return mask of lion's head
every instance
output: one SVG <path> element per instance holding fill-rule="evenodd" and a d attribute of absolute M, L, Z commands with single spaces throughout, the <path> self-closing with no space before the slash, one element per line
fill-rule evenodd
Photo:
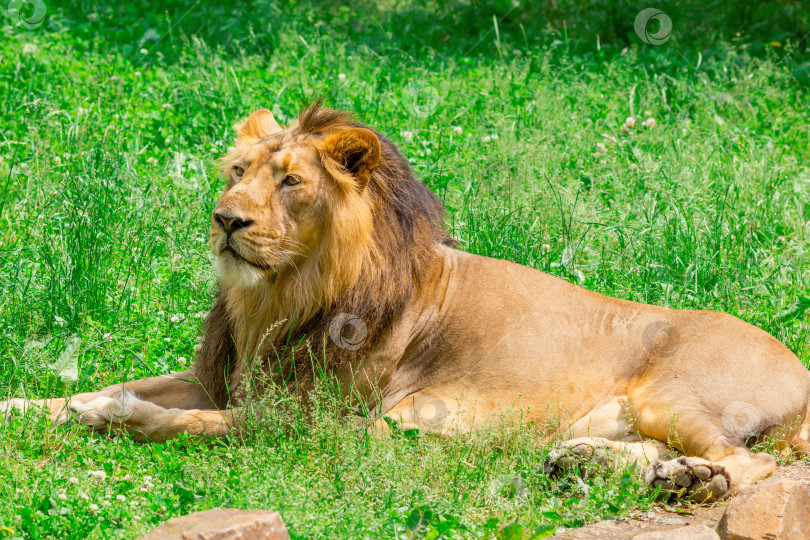
<path fill-rule="evenodd" d="M 300 123 L 288 130 L 281 129 L 268 109 L 260 109 L 237 126 L 238 139 L 233 149 L 222 161 L 223 172 L 228 181 L 225 193 L 215 207 L 210 233 L 218 274 L 225 283 L 249 288 L 265 286 L 280 274 L 295 268 L 305 268 L 310 259 L 333 255 L 335 250 L 340 258 L 340 287 L 355 279 L 362 253 L 346 253 L 367 246 L 372 223 L 365 187 L 380 160 L 381 146 L 375 133 L 366 128 L 345 126 L 322 133 L 314 133 L 301 129 Z M 339 261 L 322 261 L 332 266 Z M 337 235 L 338 245 L 331 246 Z"/>
<path fill-rule="evenodd" d="M 442 205 L 414 176 L 406 160 L 388 139 L 351 119 L 348 114 L 315 104 L 302 112 L 290 128 L 282 128 L 267 109 L 258 110 L 236 126 L 237 138 L 233 147 L 221 161 L 222 175 L 228 179 L 225 192 L 213 211 L 209 242 L 216 257 L 215 268 L 220 279 L 220 299 L 211 317 L 225 317 L 239 357 L 263 356 L 280 335 L 288 340 L 291 334 L 312 337 L 324 335 L 331 319 L 342 313 L 349 313 L 363 321 L 369 332 L 369 344 L 382 336 L 386 326 L 402 308 L 420 275 L 436 258 L 436 244 L 452 242 L 444 229 Z M 228 334 L 221 330 L 212 333 L 212 327 L 226 323 L 209 319 L 209 334 Z"/>

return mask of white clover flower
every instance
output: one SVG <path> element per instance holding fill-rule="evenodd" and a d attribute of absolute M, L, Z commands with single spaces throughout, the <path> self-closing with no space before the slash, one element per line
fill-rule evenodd
<path fill-rule="evenodd" d="M 596 144 L 597 151 L 603 153 L 607 152 L 607 148 L 605 144 L 601 142 L 600 142 Z"/>
<path fill-rule="evenodd" d="M 400 134 L 405 140 L 409 142 L 413 140 L 414 137 L 414 133 L 410 131 L 401 131 Z"/>
<path fill-rule="evenodd" d="M 344 82 L 346 79 L 346 74 L 342 73 L 339 73 L 338 75 L 338 79 L 340 82 Z"/>
<path fill-rule="evenodd" d="M 542 244 L 541 247 L 541 253 L 546 254 L 550 252 L 551 248 L 552 247 L 548 244 Z"/>
<path fill-rule="evenodd" d="M 67 499 L 67 495 L 63 493 L 59 493 L 57 496 L 58 499 L 61 500 L 65 500 Z"/>
<path fill-rule="evenodd" d="M 174 323 L 178 323 L 180 321 L 180 317 L 178 315 L 174 315 L 170 318 L 170 322 Z"/>
<path fill-rule="evenodd" d="M 61 165 L 62 163 L 61 157 L 57 156 L 55 156 L 54 159 L 55 164 L 57 165 Z"/>
<path fill-rule="evenodd" d="M 177 360 L 178 363 L 182 365 L 186 365 L 187 363 L 187 359 L 184 357 L 179 357 Z"/>
<path fill-rule="evenodd" d="M 144 475 L 143 478 L 144 482 L 150 483 L 153 479 L 153 477 L 149 475 Z"/>
<path fill-rule="evenodd" d="M 496 133 L 495 133 L 491 135 L 491 139 L 494 140 L 498 140 L 499 138 L 498 134 Z"/>
<path fill-rule="evenodd" d="M 69 482 L 73 484 L 77 484 L 78 482 L 78 478 L 74 477 L 70 477 L 68 480 Z"/>
<path fill-rule="evenodd" d="M 164 316 L 165 314 L 166 313 L 162 310 L 158 311 L 157 315 L 160 317 Z"/>
<path fill-rule="evenodd" d="M 485 136 L 482 138 L 482 142 L 485 143 L 489 143 L 491 139 L 491 137 L 489 136 Z"/>
<path fill-rule="evenodd" d="M 627 117 L 623 125 L 626 128 L 630 129 L 635 127 L 635 119 L 632 117 Z"/>
<path fill-rule="evenodd" d="M 98 470 L 96 471 L 89 471 L 89 474 L 93 477 L 100 480 L 105 480 L 107 476 L 106 472 L 102 470 Z M 105 339 L 109 339 L 109 334 L 105 334 Z"/>
<path fill-rule="evenodd" d="M 99 506 L 97 504 L 93 503 L 91 503 L 88 507 L 89 511 L 93 513 L 97 512 L 99 510 Z"/>
<path fill-rule="evenodd" d="M 126 497 L 123 495 L 120 494 L 116 496 L 116 501 L 122 502 L 126 501 Z"/>
<path fill-rule="evenodd" d="M 163 339 L 165 340 L 164 341 L 168 343 L 171 341 L 171 338 L 167 337 Z"/>
<path fill-rule="evenodd" d="M 452 129 L 455 134 L 460 135 L 463 133 L 463 129 L 459 126 L 453 126 Z"/>
<path fill-rule="evenodd" d="M 108 332 L 108 333 L 103 334 L 103 338 L 105 341 L 109 341 L 111 337 L 111 333 Z M 92 471 L 91 474 L 93 473 Z M 101 472 L 103 472 L 102 470 Z"/>
<path fill-rule="evenodd" d="M 655 127 L 657 121 L 653 118 L 648 118 L 642 122 L 642 126 L 647 128 L 651 128 Z"/>
<path fill-rule="evenodd" d="M 202 344 L 200 343 L 198 343 L 193 346 L 195 352 L 199 352 L 201 350 L 202 346 Z"/>
<path fill-rule="evenodd" d="M 102 506 L 105 507 L 109 507 L 111 503 L 110 502 L 110 501 L 105 499 L 102 503 Z"/>

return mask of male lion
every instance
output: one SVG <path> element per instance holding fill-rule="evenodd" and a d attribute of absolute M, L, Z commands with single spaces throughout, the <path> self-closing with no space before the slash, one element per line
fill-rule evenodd
<path fill-rule="evenodd" d="M 323 347 L 332 371 L 346 387 L 353 385 L 384 429 L 384 415 L 423 429 L 445 430 L 454 424 L 481 425 L 508 409 L 518 409 L 536 426 L 558 419 L 572 438 L 550 453 L 547 470 L 576 458 L 608 454 L 625 461 L 646 465 L 645 480 L 702 500 L 716 500 L 774 472 L 776 464 L 772 455 L 751 453 L 744 443 L 763 436 L 806 454 L 810 375 L 797 357 L 772 336 L 732 316 L 709 311 L 680 311 L 606 297 L 531 268 L 458 251 L 445 229 L 441 204 L 414 176 L 406 160 L 388 139 L 338 111 L 315 104 L 284 130 L 268 110 L 258 110 L 237 126 L 235 146 L 221 162 L 227 186 L 213 213 L 209 237 L 221 286 L 217 300 L 207 319 L 205 340 L 194 367 L 182 373 L 133 381 L 67 399 L 0 402 L 0 409 L 44 405 L 57 423 L 72 414 L 81 425 L 132 433 L 142 440 L 161 441 L 181 433 L 214 437 L 240 429 L 240 404 L 254 364 L 305 395 L 315 381 L 306 355 L 283 352 L 307 338 L 317 351 Z M 686 454 L 682 458 L 668 455 L 668 445 Z"/>

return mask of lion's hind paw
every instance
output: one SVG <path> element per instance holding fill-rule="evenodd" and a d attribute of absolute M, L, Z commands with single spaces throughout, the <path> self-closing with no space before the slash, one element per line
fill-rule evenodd
<path fill-rule="evenodd" d="M 610 448 L 596 443 L 591 439 L 573 439 L 562 443 L 554 447 L 543 462 L 542 471 L 549 476 L 557 476 L 567 472 L 577 470 L 583 473 L 595 465 L 599 467 L 609 467 L 615 459 Z"/>
<path fill-rule="evenodd" d="M 699 503 L 707 503 L 719 501 L 725 497 L 729 491 L 730 485 L 729 477 L 724 467 L 701 458 L 684 456 L 668 460 L 658 460 L 652 463 L 644 473 L 644 480 L 654 487 L 660 487 L 662 495 L 683 498 Z"/>

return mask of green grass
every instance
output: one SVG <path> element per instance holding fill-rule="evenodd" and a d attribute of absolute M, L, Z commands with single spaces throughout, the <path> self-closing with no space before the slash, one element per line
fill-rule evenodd
<path fill-rule="evenodd" d="M 810 139 L 808 95 L 808 11 L 798 3 L 763 2 L 753 9 L 722 1 L 711 11 L 692 1 L 673 6 L 674 36 L 661 47 L 643 45 L 631 32 L 638 5 L 594 2 L 581 12 L 566 2 L 517 8 L 506 2 L 351 4 L 347 7 L 304 2 L 203 3 L 179 0 L 157 7 L 150 3 L 47 2 L 48 19 L 38 30 L 19 29 L 4 18 L 0 54 L 0 396 L 45 397 L 95 389 L 112 382 L 181 370 L 193 357 L 202 314 L 209 309 L 215 285 L 206 244 L 210 212 L 223 186 L 213 162 L 230 144 L 234 120 L 267 105 L 282 122 L 292 120 L 303 102 L 322 95 L 391 137 L 449 209 L 448 224 L 466 250 L 537 267 L 605 294 L 667 306 L 725 310 L 765 329 L 810 363 L 810 326 L 800 301 L 810 295 Z M 334 399 L 324 391 L 307 417 L 294 404 L 276 410 L 244 442 L 191 440 L 145 445 L 19 416 L 0 424 L 0 538 L 134 538 L 170 517 L 219 506 L 279 509 L 294 537 L 450 538 L 467 537 L 530 538 L 650 506 L 652 494 L 624 471 L 607 471 L 583 481 L 573 476 L 553 481 L 537 471 L 547 450 L 524 429 L 506 424 L 472 437 L 434 438 L 406 432 L 379 441 L 344 424 Z M 78 380 L 68 388 L 50 368 L 76 333 L 82 337 Z M 636 118 L 636 127 L 622 130 L 627 116 Z M 648 116 L 657 120 L 652 129 L 640 125 Z"/>

